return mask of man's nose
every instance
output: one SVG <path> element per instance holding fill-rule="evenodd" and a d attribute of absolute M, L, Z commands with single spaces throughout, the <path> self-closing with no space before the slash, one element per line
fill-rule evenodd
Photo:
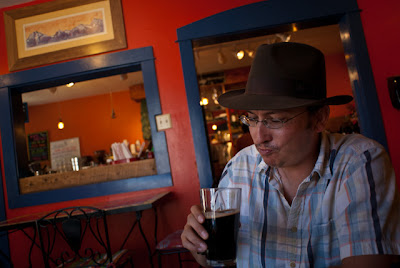
<path fill-rule="evenodd" d="M 273 137 L 272 138 L 272 133 L 271 129 L 267 128 L 262 122 L 258 122 L 256 126 L 252 127 L 250 127 L 250 133 L 253 140 L 255 144 L 271 141 Z"/>

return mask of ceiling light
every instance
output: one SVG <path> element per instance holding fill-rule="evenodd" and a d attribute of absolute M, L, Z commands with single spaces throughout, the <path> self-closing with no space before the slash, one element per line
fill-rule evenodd
<path fill-rule="evenodd" d="M 201 107 L 202 106 L 204 106 L 208 105 L 209 102 L 207 98 L 203 97 L 200 102 Z"/>
<path fill-rule="evenodd" d="M 250 58 L 252 58 L 254 57 L 254 50 L 248 49 L 245 50 L 247 54 Z"/>
<path fill-rule="evenodd" d="M 245 54 L 243 50 L 239 50 L 235 52 L 237 53 L 235 54 L 238 60 L 242 60 L 244 58 Z"/>
<path fill-rule="evenodd" d="M 53 87 L 48 89 L 52 94 L 55 94 L 57 90 L 57 87 Z"/>
<path fill-rule="evenodd" d="M 291 35 L 290 35 L 286 33 L 280 33 L 275 35 L 280 39 L 281 39 L 281 42 L 289 42 L 291 38 Z"/>
<path fill-rule="evenodd" d="M 218 51 L 217 58 L 218 63 L 220 64 L 224 64 L 226 63 L 226 59 L 224 55 L 223 55 L 221 51 Z"/>
<path fill-rule="evenodd" d="M 64 130 L 64 124 L 61 118 L 60 119 L 60 120 L 58 124 L 58 129 L 62 130 L 63 128 Z"/>
<path fill-rule="evenodd" d="M 124 74 L 120 74 L 120 79 L 121 81 L 126 80 L 127 80 L 128 76 L 125 72 Z"/>
<path fill-rule="evenodd" d="M 75 83 L 73 82 L 68 83 L 67 85 L 65 86 L 70 87 L 74 86 Z"/>

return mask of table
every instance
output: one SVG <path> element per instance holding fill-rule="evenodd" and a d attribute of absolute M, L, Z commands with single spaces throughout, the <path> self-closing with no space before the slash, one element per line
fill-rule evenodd
<path fill-rule="evenodd" d="M 125 239 L 120 248 L 122 249 L 136 225 L 137 225 L 146 245 L 149 256 L 151 267 L 154 267 L 152 260 L 152 251 L 149 243 L 142 229 L 141 223 L 142 213 L 144 210 L 153 209 L 155 214 L 155 222 L 154 239 L 157 244 L 157 227 L 158 221 L 156 208 L 158 203 L 170 193 L 169 190 L 157 193 L 149 194 L 132 194 L 132 196 L 107 200 L 107 201 L 84 205 L 95 207 L 104 211 L 106 215 L 110 215 L 128 212 L 136 212 L 136 218 L 131 227 Z M 34 242 L 34 238 L 30 237 L 24 230 L 26 228 L 31 227 L 35 229 L 35 221 L 50 212 L 46 211 L 21 216 L 0 222 L 0 232 L 9 232 L 22 231 L 36 246 L 40 246 Z M 4 252 L 0 252 L 4 256 Z"/>

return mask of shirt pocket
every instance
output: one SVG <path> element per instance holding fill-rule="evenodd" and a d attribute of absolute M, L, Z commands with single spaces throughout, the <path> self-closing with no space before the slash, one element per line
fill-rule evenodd
<path fill-rule="evenodd" d="M 335 224 L 331 218 L 327 223 L 313 224 L 311 230 L 311 248 L 308 248 L 308 255 L 312 254 L 312 258 L 314 262 L 314 267 L 326 267 L 334 265 L 340 265 L 341 262 L 340 257 L 339 241 L 338 240 Z"/>

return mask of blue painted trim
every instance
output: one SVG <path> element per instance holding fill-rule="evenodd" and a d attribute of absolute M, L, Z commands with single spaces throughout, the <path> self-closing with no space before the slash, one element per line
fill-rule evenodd
<path fill-rule="evenodd" d="M 340 24 L 340 29 L 351 28 L 352 42 L 349 43 L 349 51 L 357 51 L 361 46 L 361 51 L 355 53 L 355 65 L 359 71 L 359 87 L 353 89 L 360 119 L 362 134 L 375 139 L 386 147 L 386 140 L 375 86 L 370 65 L 360 19 L 358 14 L 359 10 L 356 0 L 268 0 L 247 5 L 232 9 L 203 19 L 177 29 L 178 42 L 180 47 L 182 66 L 185 83 L 193 136 L 200 186 L 209 186 L 212 179 L 210 161 L 210 157 L 204 141 L 206 134 L 202 112 L 198 108 L 200 99 L 198 89 L 191 42 L 198 40 L 233 34 L 237 34 L 264 29 L 268 29 L 300 22 L 314 22 L 335 21 Z M 346 15 L 347 19 L 343 20 Z"/>
<path fill-rule="evenodd" d="M 172 180 L 169 162 L 165 133 L 156 131 L 154 115 L 161 113 L 161 109 L 152 47 L 146 47 L 137 49 L 99 55 L 82 59 L 4 75 L 0 77 L 0 124 L 2 139 L 7 192 L 10 208 L 15 208 L 71 200 L 141 190 L 172 186 Z M 23 195 L 19 194 L 17 159 L 14 137 L 14 132 L 10 98 L 11 92 L 15 90 L 22 92 L 49 87 L 49 85 L 65 83 L 65 81 L 80 81 L 113 74 L 117 74 L 123 71 L 136 71 L 142 70 L 145 87 L 146 100 L 148 104 L 149 118 L 152 131 L 153 143 L 155 152 L 156 166 L 158 175 L 89 185 Z"/>
<path fill-rule="evenodd" d="M 142 62 L 154 59 L 152 47 L 146 47 L 142 48 L 111 53 L 94 56 L 78 60 L 66 62 L 18 72 L 7 74 L 0 76 L 0 87 L 18 87 L 31 84 L 44 83 L 54 80 L 58 80 L 63 78 L 70 79 L 74 77 L 88 76 L 102 71 L 106 71 L 110 72 L 125 67 L 138 65 Z"/>
<path fill-rule="evenodd" d="M 0 250 L 6 257 L 6 258 L 2 255 L 0 255 L 0 267 L 11 267 L 10 258 L 9 246 L 8 241 L 8 237 L 7 232 L 0 232 Z M 2 221 L 6 220 L 5 204 L 4 199 L 3 189 L 3 185 L 4 184 L 0 183 L 0 221 Z M 1 166 L 0 169 L 0 182 L 2 182 L 2 177 Z"/>
<path fill-rule="evenodd" d="M 204 121 L 202 109 L 200 105 L 200 98 L 195 67 L 191 41 L 183 41 L 179 43 L 180 49 L 182 55 L 187 55 L 186 57 L 182 57 L 182 61 L 184 77 L 189 77 L 192 79 L 185 79 L 185 85 L 190 118 L 192 129 L 192 133 L 195 146 L 195 151 L 200 187 L 203 188 L 211 187 L 213 183 L 213 178 L 210 160 L 209 157 L 209 150 L 207 140 L 207 133 Z"/>
<path fill-rule="evenodd" d="M 113 181 L 87 185 L 57 190 L 20 195 L 20 197 L 14 203 L 14 207 L 25 207 L 27 203 L 31 203 L 33 202 L 37 205 L 45 204 L 49 203 L 48 200 L 57 200 L 57 202 L 67 201 L 71 200 L 101 196 L 109 192 L 112 187 L 114 193 L 123 193 L 135 191 L 139 191 L 157 188 L 172 186 L 171 179 L 171 173 L 167 173 L 165 174 L 161 174 L 150 176 L 126 179 L 117 181 Z M 46 198 L 42 197 L 45 195 Z"/>
<path fill-rule="evenodd" d="M 341 14 L 358 10 L 357 2 L 354 0 L 329 0 L 325 1 L 315 0 L 304 0 L 300 1 L 292 0 L 268 0 L 247 5 L 228 10 L 203 19 L 177 29 L 178 41 L 197 39 L 235 33 L 247 32 L 253 30 L 272 27 L 326 17 L 334 16 Z"/>
<path fill-rule="evenodd" d="M 360 13 L 350 13 L 343 16 L 339 24 L 342 37 L 346 33 L 353 37 L 342 41 L 345 54 L 349 56 L 346 58 L 350 79 L 357 73 L 358 75 L 358 80 L 351 80 L 354 95 L 358 113 L 358 117 L 361 131 L 364 135 L 379 142 L 388 150 L 389 150 L 386 139 L 383 122 L 372 70 L 361 22 Z"/>
<path fill-rule="evenodd" d="M 152 120 L 150 120 L 150 124 L 153 144 L 161 144 L 166 141 L 165 132 L 163 131 L 158 132 L 157 129 L 155 119 L 155 115 L 162 114 L 159 98 L 147 98 L 147 96 L 158 96 L 158 89 L 156 77 L 154 61 L 147 61 L 142 63 L 142 71 L 144 83 L 146 99 L 147 103 L 149 116 Z M 166 173 L 170 173 L 170 165 L 168 153 L 167 146 L 153 146 L 155 155 L 158 174 Z"/>

